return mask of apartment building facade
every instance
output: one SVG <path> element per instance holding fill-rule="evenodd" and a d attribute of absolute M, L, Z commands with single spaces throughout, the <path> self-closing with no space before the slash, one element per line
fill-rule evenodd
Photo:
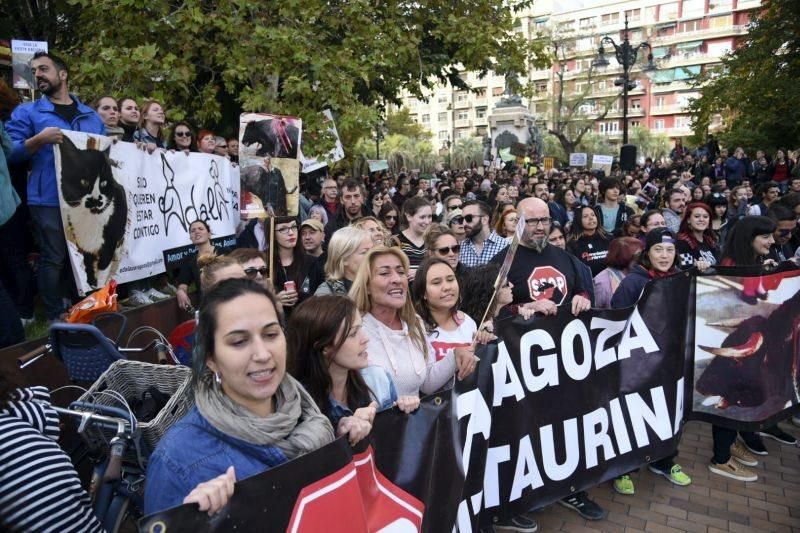
<path fill-rule="evenodd" d="M 648 49 L 642 49 L 630 75 L 637 85 L 628 93 L 628 128 L 641 126 L 674 139 L 688 136 L 692 133 L 687 104 L 700 93 L 691 86 L 693 79 L 706 70 L 720 64 L 721 58 L 735 47 L 746 34 L 751 14 L 761 6 L 761 0 L 540 0 L 520 18 L 516 30 L 530 39 L 543 38 L 560 45 L 559 60 L 549 68 L 531 71 L 527 77 L 536 86 L 536 95 L 522 101 L 541 124 L 548 124 L 552 119 L 553 100 L 562 79 L 566 98 L 582 98 L 577 119 L 594 119 L 593 131 L 615 143 L 622 139 L 622 99 L 620 86 L 614 84 L 622 75 L 622 68 L 614 57 L 613 48 L 606 44 L 605 51 L 610 65 L 602 70 L 593 66 L 601 39 L 607 35 L 620 44 L 623 39 L 624 22 L 627 16 L 630 43 L 635 45 L 644 41 L 650 44 L 657 70 L 645 73 Z M 436 87 L 429 93 L 427 102 L 405 97 L 404 103 L 416 121 L 430 131 L 437 142 L 485 134 L 489 127 L 488 117 L 503 95 L 504 78 L 492 73 L 482 79 L 466 71 L 461 77 L 478 92 L 459 91 L 447 86 Z M 606 105 L 610 110 L 599 118 Z"/>

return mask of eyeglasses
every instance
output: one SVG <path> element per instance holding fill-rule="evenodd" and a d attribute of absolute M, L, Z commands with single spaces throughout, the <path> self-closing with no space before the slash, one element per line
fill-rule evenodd
<path fill-rule="evenodd" d="M 176 131 L 175 134 L 176 137 L 191 137 L 192 135 L 190 131 Z"/>
<path fill-rule="evenodd" d="M 485 215 L 466 215 L 463 217 L 465 222 L 470 223 L 472 223 L 474 219 L 478 218 L 478 219 L 483 217 Z"/>
<path fill-rule="evenodd" d="M 443 247 L 436 250 L 439 255 L 446 255 L 451 252 L 454 254 L 458 254 L 460 251 L 460 244 L 456 244 L 456 245 L 448 247 Z"/>
<path fill-rule="evenodd" d="M 261 274 L 262 277 L 266 277 L 268 273 L 268 268 L 265 266 L 260 268 L 252 267 L 246 268 L 244 271 L 248 278 L 254 278 L 257 274 Z"/>
<path fill-rule="evenodd" d="M 543 217 L 541 218 L 530 218 L 525 221 L 528 226 L 535 227 L 539 226 L 540 224 L 544 227 L 549 226 L 551 222 L 551 217 Z"/>
<path fill-rule="evenodd" d="M 293 226 L 284 227 L 276 229 L 276 232 L 282 234 L 282 235 L 286 235 L 290 233 L 295 233 L 299 230 L 297 225 L 291 225 Z"/>

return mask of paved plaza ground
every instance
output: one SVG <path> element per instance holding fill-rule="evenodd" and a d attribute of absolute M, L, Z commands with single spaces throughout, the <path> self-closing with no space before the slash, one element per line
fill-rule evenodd
<path fill-rule="evenodd" d="M 800 448 L 781 445 L 771 440 L 765 440 L 770 455 L 761 459 L 759 466 L 753 468 L 760 476 L 756 482 L 744 483 L 711 474 L 707 468 L 712 448 L 711 426 L 705 423 L 690 422 L 685 430 L 676 460 L 693 479 L 693 483 L 686 487 L 678 487 L 644 469 L 633 475 L 636 491 L 635 496 L 623 496 L 614 492 L 610 482 L 590 490 L 590 496 L 609 511 L 608 518 L 599 522 L 590 522 L 560 505 L 553 505 L 531 515 L 539 524 L 539 531 L 631 533 L 645 532 L 672 533 L 683 531 L 702 533 L 734 532 L 738 533 L 769 532 L 800 533 Z M 781 423 L 783 429 L 800 438 L 800 429 L 788 423 Z"/>

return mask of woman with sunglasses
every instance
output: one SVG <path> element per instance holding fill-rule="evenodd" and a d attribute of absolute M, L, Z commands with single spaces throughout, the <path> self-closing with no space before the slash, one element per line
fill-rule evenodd
<path fill-rule="evenodd" d="M 180 121 L 174 125 L 170 139 L 169 147 L 174 150 L 180 150 L 187 153 L 192 152 L 197 152 L 197 148 L 195 144 L 194 134 L 190 125 L 184 121 Z"/>
<path fill-rule="evenodd" d="M 360 265 L 367 253 L 375 244 L 369 232 L 353 226 L 346 226 L 334 232 L 328 245 L 327 258 L 324 269 L 326 278 L 324 282 L 320 284 L 316 291 L 315 296 L 334 294 L 347 294 L 358 271 Z"/>
<path fill-rule="evenodd" d="M 443 221 L 444 225 L 451 231 L 459 244 L 466 238 L 466 232 L 464 228 L 464 218 L 461 208 L 446 212 Z"/>
<path fill-rule="evenodd" d="M 273 274 L 272 277 L 278 303 L 282 306 L 284 314 L 289 317 L 295 305 L 314 294 L 317 288 L 324 280 L 323 270 L 317 258 L 306 253 L 299 238 L 299 225 L 295 217 L 274 217 L 265 220 L 265 233 L 269 236 L 270 224 L 275 223 L 275 249 L 272 255 L 273 264 L 267 266 Z"/>
<path fill-rule="evenodd" d="M 247 278 L 255 281 L 272 291 L 274 290 L 271 282 L 269 278 L 268 268 L 266 262 L 265 254 L 254 248 L 238 248 L 229 253 L 227 256 L 239 262 L 242 267 Z"/>
<path fill-rule="evenodd" d="M 378 218 L 390 233 L 392 235 L 397 235 L 399 232 L 399 223 L 398 225 L 399 212 L 398 208 L 391 202 L 385 202 L 382 205 Z"/>
<path fill-rule="evenodd" d="M 467 270 L 459 261 L 460 245 L 454 233 L 444 225 L 434 224 L 427 230 L 425 238 L 426 258 L 438 258 L 447 262 L 459 276 L 463 275 Z"/>

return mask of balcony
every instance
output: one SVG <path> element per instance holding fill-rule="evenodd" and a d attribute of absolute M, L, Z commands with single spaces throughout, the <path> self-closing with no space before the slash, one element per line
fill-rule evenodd
<path fill-rule="evenodd" d="M 549 80 L 551 75 L 551 69 L 544 69 L 542 70 L 537 70 L 531 71 L 528 77 L 531 80 Z"/>
<path fill-rule="evenodd" d="M 488 125 L 488 119 L 487 115 L 482 117 L 475 117 L 474 121 L 474 125 L 477 126 L 484 126 Z"/>
<path fill-rule="evenodd" d="M 720 61 L 720 57 L 706 53 L 696 53 L 682 54 L 683 53 L 666 57 L 660 61 L 659 67 L 664 68 L 671 68 L 692 65 L 714 63 Z"/>
<path fill-rule="evenodd" d="M 680 104 L 673 104 L 657 107 L 650 107 L 650 116 L 663 115 L 667 115 L 685 112 L 685 106 Z"/>
<path fill-rule="evenodd" d="M 644 116 L 644 111 L 640 108 L 636 109 L 632 108 L 629 108 L 628 113 L 628 118 L 635 118 Z M 606 116 L 606 118 L 618 118 L 622 117 L 623 113 L 621 109 L 611 109 Z"/>
<path fill-rule="evenodd" d="M 693 88 L 691 84 L 685 81 L 675 81 L 670 83 L 664 84 L 651 84 L 650 89 L 651 93 L 655 94 L 672 93 L 670 92 L 689 90 Z"/>
<path fill-rule="evenodd" d="M 453 108 L 458 109 L 468 108 L 470 107 L 470 103 L 468 98 L 459 99 L 457 96 Z"/>
<path fill-rule="evenodd" d="M 650 37 L 649 41 L 652 46 L 660 46 L 678 43 L 684 41 L 688 41 L 700 39 L 708 39 L 725 36 L 743 35 L 747 33 L 747 25 L 733 25 L 724 27 L 707 28 L 688 32 L 682 32 L 660 37 L 656 36 Z"/>
<path fill-rule="evenodd" d="M 456 119 L 454 124 L 456 128 L 470 128 L 472 125 L 472 121 L 469 119 Z"/>

